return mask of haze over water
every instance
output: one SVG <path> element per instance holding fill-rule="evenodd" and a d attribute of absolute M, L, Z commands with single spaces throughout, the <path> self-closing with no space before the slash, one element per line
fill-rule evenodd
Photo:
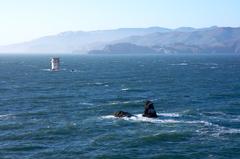
<path fill-rule="evenodd" d="M 60 56 L 61 64 L 61 72 L 49 72 L 51 56 L 45 55 L 28 56 L 24 55 L 0 55 L 0 158 L 59 158 L 145 158 L 233 158 L 240 158 L 240 105 L 239 101 L 240 89 L 240 60 L 238 55 L 201 55 L 197 56 L 185 55 L 175 55 L 95 56 L 64 55 Z M 142 117 L 144 101 L 148 99 L 152 100 L 159 116 L 156 120 Z M 122 110 L 134 113 L 135 117 L 119 119 L 112 117 L 113 112 Z"/>

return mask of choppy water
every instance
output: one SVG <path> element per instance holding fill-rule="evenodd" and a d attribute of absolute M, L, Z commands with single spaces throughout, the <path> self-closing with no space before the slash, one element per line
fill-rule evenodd
<path fill-rule="evenodd" d="M 0 158 L 19 158 L 23 159 L 34 158 L 58 159 L 79 158 L 197 158 L 201 159 L 206 158 L 212 159 L 225 158 L 240 158 L 240 57 L 232 55 L 206 56 L 89 56 L 61 56 L 61 71 L 57 72 L 48 71 L 50 56 L 0 55 Z M 153 100 L 159 116 L 156 120 L 142 117 L 143 102 L 147 99 Z M 113 117 L 112 112 L 122 110 L 133 113 L 135 117 L 119 119 Z"/>

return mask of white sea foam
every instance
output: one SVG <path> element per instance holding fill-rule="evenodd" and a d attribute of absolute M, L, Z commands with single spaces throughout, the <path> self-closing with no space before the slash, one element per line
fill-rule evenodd
<path fill-rule="evenodd" d="M 177 66 L 187 66 L 189 64 L 185 62 L 181 63 L 173 64 L 170 65 Z"/>
<path fill-rule="evenodd" d="M 131 89 L 129 88 L 123 88 L 120 90 L 125 91 L 127 91 Z"/>
<path fill-rule="evenodd" d="M 83 103 L 78 103 L 82 105 L 86 105 L 90 106 L 95 105 L 93 103 L 81 102 Z"/>
<path fill-rule="evenodd" d="M 155 118 L 151 118 L 143 117 L 142 114 L 136 114 L 133 116 L 128 118 L 128 117 L 119 118 L 112 115 L 108 115 L 100 117 L 102 119 L 121 120 L 129 121 L 134 122 L 147 122 L 157 124 L 180 124 L 199 125 L 203 125 L 203 126 L 208 129 L 200 129 L 196 130 L 196 132 L 201 133 L 209 133 L 213 136 L 218 137 L 223 135 L 234 134 L 240 134 L 240 129 L 224 127 L 217 124 L 202 120 L 191 120 L 173 119 L 167 119 Z M 174 117 L 178 117 L 181 115 L 177 113 L 159 113 L 157 114 L 161 116 Z"/>
<path fill-rule="evenodd" d="M 112 119 L 117 118 L 112 115 L 107 115 L 105 116 L 101 116 L 102 119 Z"/>
<path fill-rule="evenodd" d="M 207 121 L 199 120 L 196 120 L 192 121 L 182 121 L 183 123 L 190 124 L 204 124 L 206 126 L 212 126 L 213 124 Z"/>
<path fill-rule="evenodd" d="M 142 122 L 158 123 L 179 123 L 179 121 L 172 119 L 167 119 L 151 118 L 143 117 L 142 114 L 137 114 L 131 117 L 125 117 L 121 118 L 115 117 L 112 115 L 103 116 L 100 118 L 105 119 L 122 119 L 127 121 Z"/>
<path fill-rule="evenodd" d="M 11 114 L 3 114 L 5 115 L 0 115 L 0 119 L 5 119 L 10 117 L 11 116 L 13 115 Z"/>
<path fill-rule="evenodd" d="M 240 122 L 240 116 L 238 115 L 236 116 L 235 116 L 231 119 L 230 120 L 234 122 Z"/>
<path fill-rule="evenodd" d="M 212 134 L 215 136 L 219 136 L 229 134 L 239 134 L 240 133 L 240 129 L 228 128 L 221 128 L 223 129 L 219 129 L 216 133 Z"/>
<path fill-rule="evenodd" d="M 86 83 L 86 85 L 90 85 L 101 86 L 105 86 L 109 83 L 105 82 L 90 82 Z"/>
<path fill-rule="evenodd" d="M 162 98 L 153 98 L 155 99 L 150 99 L 150 101 L 154 101 L 152 102 L 160 100 Z"/>
<path fill-rule="evenodd" d="M 218 124 L 214 124 L 215 128 L 215 133 L 213 133 L 213 136 L 218 137 L 222 135 L 233 134 L 240 134 L 240 129 L 233 128 L 229 128 L 217 125 Z"/>
<path fill-rule="evenodd" d="M 171 119 L 152 118 L 143 117 L 142 114 L 135 114 L 134 116 L 130 117 L 125 117 L 121 118 L 115 117 L 112 115 L 108 115 L 100 117 L 103 119 L 122 119 L 128 121 L 142 122 L 159 123 L 173 123 L 190 124 L 202 124 L 206 126 L 214 126 L 214 124 L 207 121 L 199 120 L 189 120 L 173 119 L 169 118 Z M 178 117 L 181 115 L 177 113 L 156 113 L 160 116 L 171 117 Z"/>
<path fill-rule="evenodd" d="M 197 123 L 201 123 L 205 125 L 205 126 L 209 126 L 209 128 L 205 133 L 210 131 L 211 133 L 211 129 L 213 131 L 212 134 L 212 136 L 218 137 L 222 135 L 229 134 L 238 134 L 240 133 L 240 129 L 232 128 L 230 128 L 223 126 L 213 123 L 205 121 L 193 121 Z M 198 130 L 198 132 L 202 132 L 200 131 Z"/>
<path fill-rule="evenodd" d="M 238 135 L 240 133 L 240 129 L 227 129 L 229 130 L 226 130 L 222 133 L 226 133 L 235 134 L 237 133 Z"/>
<path fill-rule="evenodd" d="M 181 115 L 178 113 L 157 113 L 158 116 L 173 117 L 179 117 Z"/>
<path fill-rule="evenodd" d="M 106 83 L 98 82 L 93 83 L 96 85 L 102 85 Z"/>

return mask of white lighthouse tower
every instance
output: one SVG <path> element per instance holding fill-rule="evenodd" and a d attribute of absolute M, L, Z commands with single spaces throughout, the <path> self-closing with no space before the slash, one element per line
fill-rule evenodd
<path fill-rule="evenodd" d="M 59 68 L 60 60 L 58 57 L 55 57 L 51 59 L 51 70 L 54 71 L 59 71 L 60 67 Z"/>

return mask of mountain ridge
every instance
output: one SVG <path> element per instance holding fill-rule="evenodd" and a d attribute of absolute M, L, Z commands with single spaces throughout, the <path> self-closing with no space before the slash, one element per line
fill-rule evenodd
<path fill-rule="evenodd" d="M 240 48 L 238 40 L 240 41 L 240 28 L 226 27 L 221 27 L 213 26 L 206 28 L 202 28 L 182 27 L 174 29 L 159 27 L 137 28 L 122 28 L 111 30 L 81 31 L 69 31 L 60 33 L 56 35 L 52 35 L 43 37 L 27 42 L 4 46 L 0 46 L 0 52 L 11 53 L 17 52 L 30 53 L 70 53 L 68 52 L 85 53 L 90 52 L 94 50 L 100 50 L 104 51 L 109 45 L 116 45 L 119 49 L 119 44 L 125 43 L 132 44 L 142 47 L 147 47 L 151 50 L 161 50 L 166 49 L 165 53 L 170 52 L 174 50 L 174 53 L 181 52 L 180 47 L 181 45 L 181 49 L 186 48 L 192 48 L 192 50 L 199 50 L 194 52 L 198 52 L 210 49 L 210 53 L 218 51 L 221 48 L 226 51 L 230 51 L 234 53 L 239 53 L 239 48 Z M 132 50 L 133 45 L 121 45 L 126 47 L 129 46 Z M 124 49 L 127 51 L 127 48 Z"/>

